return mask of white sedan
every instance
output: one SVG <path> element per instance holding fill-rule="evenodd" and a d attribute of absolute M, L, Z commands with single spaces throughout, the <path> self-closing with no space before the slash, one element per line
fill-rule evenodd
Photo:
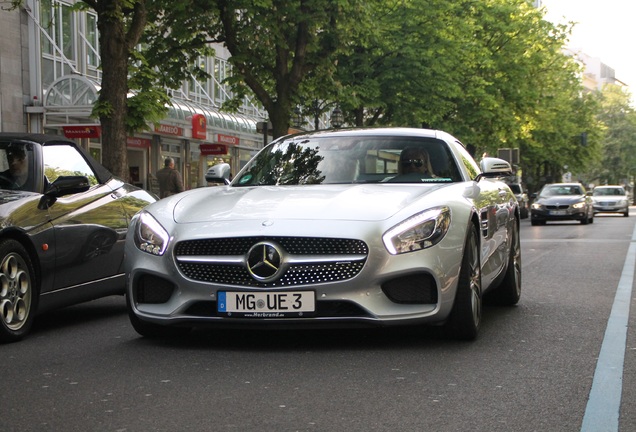
<path fill-rule="evenodd" d="M 276 327 L 445 324 L 452 337 L 469 340 L 477 337 L 482 317 L 482 300 L 486 295 L 499 304 L 514 305 L 521 299 L 521 266 L 518 203 L 513 193 L 499 177 L 510 174 L 510 165 L 502 159 L 486 158 L 478 165 L 461 143 L 446 132 L 425 129 L 385 128 L 311 132 L 281 137 L 264 148 L 226 186 L 189 190 L 146 207 L 133 221 L 134 236 L 129 236 L 126 245 L 127 296 L 130 320 L 138 333 L 150 337 L 179 334 L 199 326 Z"/>

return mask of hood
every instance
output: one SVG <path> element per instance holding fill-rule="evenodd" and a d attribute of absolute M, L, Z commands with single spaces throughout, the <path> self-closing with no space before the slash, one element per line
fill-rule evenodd
<path fill-rule="evenodd" d="M 173 202 L 178 199 L 174 209 L 174 220 L 178 223 L 191 223 L 204 222 L 212 220 L 219 221 L 265 219 L 312 220 L 350 220 L 371 221 L 387 219 L 414 201 L 448 185 L 379 185 L 326 185 L 292 186 L 228 187 L 214 187 L 198 189 L 187 193 L 175 196 Z"/>
<path fill-rule="evenodd" d="M 540 197 L 538 198 L 537 202 L 541 204 L 548 205 L 552 205 L 561 204 L 563 205 L 577 203 L 585 200 L 585 195 L 556 195 L 558 196 Z"/>

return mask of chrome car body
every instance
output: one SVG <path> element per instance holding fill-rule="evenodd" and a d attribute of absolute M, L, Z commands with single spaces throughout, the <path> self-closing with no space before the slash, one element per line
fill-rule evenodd
<path fill-rule="evenodd" d="M 125 293 L 125 277 L 123 267 L 124 242 L 132 216 L 144 206 L 157 200 L 154 196 L 114 177 L 73 142 L 63 137 L 33 134 L 0 133 L 0 342 L 14 342 L 27 335 L 37 313 L 114 294 L 121 295 Z M 10 178 L 10 162 L 16 153 L 23 155 L 28 168 L 28 181 L 21 187 Z"/>
<path fill-rule="evenodd" d="M 592 192 L 592 196 L 594 212 L 595 214 L 602 213 L 620 213 L 627 218 L 629 215 L 629 197 L 624 187 L 619 185 L 606 185 L 595 187 Z"/>
<path fill-rule="evenodd" d="M 544 225 L 548 221 L 558 221 L 571 220 L 580 221 L 581 224 L 593 223 L 594 211 L 591 198 L 581 183 L 554 183 L 544 185 L 531 206 L 531 225 Z"/>
<path fill-rule="evenodd" d="M 129 315 L 134 328 L 144 337 L 178 333 L 199 326 L 279 326 L 286 327 L 446 323 L 454 336 L 468 340 L 476 337 L 480 325 L 482 297 L 490 291 L 493 299 L 505 304 L 517 304 L 521 288 L 521 262 L 519 242 L 519 211 L 517 201 L 507 185 L 495 178 L 510 172 L 510 164 L 500 159 L 486 158 L 479 167 L 457 139 L 444 132 L 420 129 L 388 128 L 340 130 L 298 134 L 280 138 L 263 149 L 236 175 L 229 186 L 191 190 L 152 204 L 133 219 L 134 233 L 125 241 Z M 436 176 L 397 173 L 401 153 L 406 147 L 426 148 Z M 401 165 L 422 165 L 411 158 Z"/>

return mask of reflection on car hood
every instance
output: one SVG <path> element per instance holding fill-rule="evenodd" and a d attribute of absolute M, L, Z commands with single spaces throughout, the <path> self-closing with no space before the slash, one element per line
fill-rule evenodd
<path fill-rule="evenodd" d="M 216 220 L 286 219 L 353 220 L 371 221 L 386 219 L 415 200 L 445 186 L 446 185 L 354 185 L 277 186 L 210 188 L 203 188 L 183 195 L 174 210 L 174 218 L 177 223 L 192 223 Z"/>
<path fill-rule="evenodd" d="M 4 228 L 10 226 L 18 226 L 28 228 L 39 224 L 43 222 L 43 218 L 42 214 L 47 212 L 36 209 L 42 195 L 36 193 L 21 191 L 4 190 L 0 189 L 0 227 Z"/>
<path fill-rule="evenodd" d="M 539 197 L 537 201 L 538 202 L 545 205 L 565 204 L 569 204 L 584 201 L 586 196 L 582 195 L 559 195 L 557 196 L 543 197 Z"/>

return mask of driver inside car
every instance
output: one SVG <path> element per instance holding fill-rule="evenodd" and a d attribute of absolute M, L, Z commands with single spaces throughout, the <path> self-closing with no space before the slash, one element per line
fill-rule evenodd
<path fill-rule="evenodd" d="M 427 151 L 422 148 L 412 147 L 403 150 L 400 155 L 398 170 L 401 175 L 413 173 L 423 174 L 431 177 L 435 177 L 433 171 Z"/>
<path fill-rule="evenodd" d="M 5 189 L 22 190 L 29 190 L 28 182 L 29 178 L 29 173 L 28 158 L 23 146 L 19 146 L 11 145 L 6 150 L 6 161 L 9 167 L 8 169 L 0 173 L 0 187 Z"/>

